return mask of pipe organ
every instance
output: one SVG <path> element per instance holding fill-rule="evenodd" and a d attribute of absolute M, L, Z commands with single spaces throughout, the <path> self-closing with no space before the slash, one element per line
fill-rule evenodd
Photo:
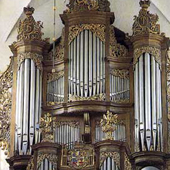
<path fill-rule="evenodd" d="M 148 10 L 150 4 L 150 0 L 139 0 L 141 8 L 138 16 L 135 16 L 134 23 L 132 28 L 133 34 L 130 36 L 114 26 L 114 13 L 110 11 L 110 4 L 108 0 L 70 0 L 65 11 L 60 16 L 64 26 L 61 37 L 57 39 L 53 37 L 53 45 L 46 39 L 42 39 L 42 23 L 35 21 L 33 16 L 34 8 L 30 7 L 24 8 L 25 19 L 19 22 L 17 41 L 10 46 L 12 52 L 11 63 L 7 70 L 0 78 L 0 119 L 4 118 L 0 123 L 0 145 L 8 156 L 7 160 L 11 170 L 71 170 L 75 169 L 98 170 L 130 170 L 147 169 L 151 167 L 155 169 L 170 169 L 170 146 L 167 141 L 170 141 L 169 86 L 170 61 L 167 53 L 169 46 L 169 39 L 164 34 L 160 34 L 160 27 L 157 23 L 159 16 L 151 14 Z"/>

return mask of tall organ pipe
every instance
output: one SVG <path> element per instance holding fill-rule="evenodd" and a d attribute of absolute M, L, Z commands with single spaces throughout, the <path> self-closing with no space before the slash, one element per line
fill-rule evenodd
<path fill-rule="evenodd" d="M 26 155 L 31 153 L 31 146 L 35 143 L 39 142 L 39 130 L 38 132 L 39 126 L 39 121 L 41 114 L 41 102 L 42 84 L 41 86 L 42 81 L 42 77 L 41 72 L 35 65 L 34 61 L 31 59 L 25 59 L 20 65 L 17 76 L 17 90 L 16 111 L 16 135 L 14 136 L 17 136 L 15 143 L 15 150 L 17 153 Z"/>
<path fill-rule="evenodd" d="M 105 54 L 105 47 L 104 42 L 103 42 L 92 32 L 88 30 L 84 30 L 70 43 L 69 48 L 69 80 L 69 96 L 74 96 L 89 97 L 105 93 L 105 60 L 104 62 Z"/>
<path fill-rule="evenodd" d="M 162 144 L 163 140 L 162 133 L 162 117 L 161 84 L 161 73 L 160 66 L 152 55 L 148 53 L 144 53 L 139 57 L 138 61 L 135 66 L 134 76 L 135 96 L 135 136 L 136 146 L 138 145 L 139 146 L 135 149 L 139 148 L 141 151 L 148 150 L 156 150 L 161 151 L 162 149 Z"/>

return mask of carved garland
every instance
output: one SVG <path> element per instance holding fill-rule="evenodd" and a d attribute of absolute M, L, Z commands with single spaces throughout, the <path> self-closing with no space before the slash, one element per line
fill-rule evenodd
<path fill-rule="evenodd" d="M 109 157 L 113 159 L 118 167 L 120 168 L 120 154 L 117 152 L 101 152 L 100 155 L 100 168 L 102 166 L 105 160 Z"/>
<path fill-rule="evenodd" d="M 118 77 L 120 77 L 122 79 L 129 79 L 129 70 L 123 69 L 112 69 L 110 72 L 113 76 Z"/>
<path fill-rule="evenodd" d="M 27 52 L 29 53 L 22 53 L 17 56 L 18 58 L 18 69 L 19 69 L 22 62 L 26 59 L 32 59 L 37 67 L 38 69 L 42 70 L 42 64 L 43 56 L 35 53 Z"/>
<path fill-rule="evenodd" d="M 154 59 L 155 57 L 156 63 L 157 61 L 160 65 L 161 67 L 161 50 L 155 47 L 145 46 L 147 47 L 144 47 L 138 48 L 134 50 L 134 59 L 133 64 L 135 65 L 138 61 L 138 60 L 143 53 L 148 53 L 152 55 L 153 55 Z"/>
<path fill-rule="evenodd" d="M 116 58 L 127 57 L 128 53 L 128 51 L 125 46 L 122 45 L 118 43 L 117 42 L 115 35 L 114 27 L 112 24 L 110 27 L 110 57 L 112 58 Z"/>
<path fill-rule="evenodd" d="M 53 81 L 55 81 L 64 76 L 64 71 L 59 71 L 61 72 L 52 73 L 48 73 L 47 76 L 47 82 L 49 83 Z"/>
<path fill-rule="evenodd" d="M 73 95 L 69 95 L 69 102 L 80 101 L 104 101 L 105 99 L 105 94 L 100 94 L 98 95 L 97 95 L 89 97 L 84 97 Z"/>
<path fill-rule="evenodd" d="M 74 25 L 70 27 L 69 28 L 69 45 L 75 38 L 76 37 L 81 33 L 79 32 L 81 32 L 85 30 L 89 30 L 95 34 L 98 38 L 100 38 L 101 41 L 105 42 L 105 29 L 106 29 L 105 25 L 97 24 L 82 24 L 80 25 Z"/>
<path fill-rule="evenodd" d="M 13 71 L 12 72 L 13 59 L 12 61 L 11 59 L 10 64 L 7 69 L 0 77 L 0 148 L 1 146 L 3 150 L 6 150 L 5 154 L 8 154 L 9 149 L 10 135 L 10 122 L 11 116 L 12 98 L 12 93 L 11 88 L 12 90 Z"/>
<path fill-rule="evenodd" d="M 43 153 L 39 152 L 38 154 L 37 161 L 37 168 L 39 168 L 43 160 L 47 159 L 50 163 L 51 162 L 54 167 L 55 170 L 57 170 L 57 162 L 58 158 L 57 155 L 51 154 L 50 153 L 48 154 Z"/>

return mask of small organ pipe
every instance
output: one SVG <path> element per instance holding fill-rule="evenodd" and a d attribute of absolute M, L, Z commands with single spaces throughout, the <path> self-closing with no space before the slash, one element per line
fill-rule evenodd
<path fill-rule="evenodd" d="M 92 38 L 92 33 L 93 32 L 89 31 L 89 96 L 92 96 L 92 84 L 93 70 L 93 65 L 92 58 L 93 60 L 92 47 L 92 40 L 91 42 Z"/>
<path fill-rule="evenodd" d="M 76 95 L 76 71 L 77 57 L 77 53 L 76 42 L 76 38 L 73 43 L 74 43 L 74 64 L 73 73 L 73 77 L 74 91 L 74 95 Z"/>
<path fill-rule="evenodd" d="M 81 68 L 81 70 L 84 70 L 84 66 L 83 68 L 84 64 L 84 60 L 83 53 L 83 32 L 80 33 L 81 39 L 81 44 L 80 42 L 81 48 L 80 46 L 81 50 L 80 56 L 81 64 L 80 62 Z M 83 78 L 84 74 L 83 76 L 83 71 L 81 71 L 80 74 L 80 86 L 81 96 L 83 97 L 84 96 L 83 89 L 84 84 L 83 83 Z"/>
<path fill-rule="evenodd" d="M 96 49 L 97 51 L 96 44 L 96 37 L 94 33 L 93 36 L 93 95 L 97 94 L 96 93 L 96 89 L 97 79 L 96 75 L 97 71 L 97 67 L 96 62 L 97 64 L 96 53 Z"/>
<path fill-rule="evenodd" d="M 80 52 L 81 54 L 80 47 L 80 35 L 78 35 L 77 38 L 77 71 L 76 69 L 77 73 L 77 95 L 80 96 Z"/>

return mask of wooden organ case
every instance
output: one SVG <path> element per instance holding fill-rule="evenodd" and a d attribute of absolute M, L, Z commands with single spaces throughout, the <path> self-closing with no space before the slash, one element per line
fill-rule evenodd
<path fill-rule="evenodd" d="M 76 169 L 89 170 L 133 170 L 144 169 L 150 166 L 156 169 L 170 169 L 169 140 L 168 131 L 170 124 L 168 120 L 169 82 L 169 72 L 168 39 L 164 34 L 160 34 L 160 29 L 157 23 L 158 16 L 149 13 L 148 8 L 150 4 L 150 0 L 140 0 L 141 9 L 133 25 L 133 36 L 128 35 L 112 25 L 114 21 L 114 13 L 110 12 L 110 4 L 108 0 L 69 0 L 68 9 L 60 16 L 64 26 L 61 37 L 55 41 L 54 50 L 47 39 L 42 40 L 41 23 L 34 20 L 33 15 L 34 9 L 30 7 L 24 9 L 26 16 L 25 20 L 20 22 L 17 40 L 10 47 L 14 55 L 11 59 L 11 63 L 8 69 L 0 78 L 1 85 L 4 89 L 0 99 L 6 102 L 1 105 L 8 110 L 0 109 L 0 116 L 6 115 L 6 119 L 0 123 L 0 139 L 2 146 L 9 154 L 8 162 L 11 170 L 72 170 Z"/>

